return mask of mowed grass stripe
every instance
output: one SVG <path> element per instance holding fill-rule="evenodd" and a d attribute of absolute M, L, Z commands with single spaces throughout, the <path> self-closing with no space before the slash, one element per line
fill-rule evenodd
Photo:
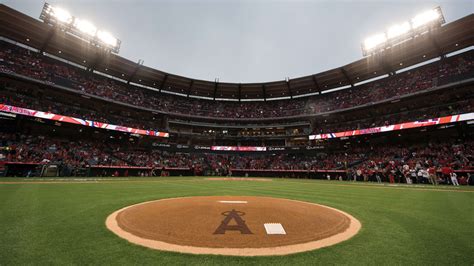
<path fill-rule="evenodd" d="M 129 178 L 82 178 L 78 179 L 70 178 L 51 178 L 42 180 L 37 178 L 29 179 L 10 178 L 5 181 L 0 181 L 0 185 L 11 184 L 68 184 L 91 183 L 97 184 L 106 183 L 117 183 L 121 182 L 132 183 L 155 182 L 168 182 L 173 181 L 180 182 L 182 181 L 187 182 L 191 181 L 202 182 L 220 182 L 224 183 L 241 182 L 258 182 L 260 181 L 234 180 L 225 181 L 219 180 L 212 181 L 202 177 L 144 177 L 146 178 L 140 177 L 138 178 L 133 177 Z M 435 186 L 427 184 L 417 185 L 398 184 L 392 184 L 384 183 L 380 184 L 376 183 L 337 181 L 333 180 L 329 181 L 325 180 L 295 179 L 278 178 L 278 179 L 267 178 L 276 182 L 285 182 L 289 183 L 296 182 L 300 184 L 303 183 L 308 183 L 330 186 L 355 187 L 353 186 L 363 187 L 385 189 L 423 190 L 450 192 L 474 192 L 474 187 L 464 186 L 456 187 L 443 185 Z"/>
<path fill-rule="evenodd" d="M 352 185 L 340 186 L 335 182 L 300 180 L 275 180 L 271 182 L 245 181 L 208 181 L 200 179 L 170 179 L 158 181 L 90 183 L 72 184 L 20 184 L 0 185 L 0 226 L 5 233 L 0 238 L 0 265 L 23 264 L 195 264 L 201 265 L 221 264 L 277 264 L 449 264 L 470 265 L 474 262 L 472 241 L 474 237 L 472 229 L 474 218 L 474 198 L 472 193 L 446 193 L 442 191 L 404 189 L 373 189 L 368 186 Z M 351 240 L 325 249 L 284 257 L 246 258 L 187 255 L 155 251 L 129 244 L 106 230 L 104 223 L 105 217 L 116 209 L 139 202 L 163 198 L 189 196 L 193 195 L 260 195 L 295 199 L 319 203 L 339 208 L 357 217 L 364 224 L 361 232 Z"/>

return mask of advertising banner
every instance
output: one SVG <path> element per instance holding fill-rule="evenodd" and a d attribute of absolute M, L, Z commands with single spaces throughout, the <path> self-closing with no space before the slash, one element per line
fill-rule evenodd
<path fill-rule="evenodd" d="M 170 133 L 156 131 L 139 129 L 100 122 L 88 120 L 55 114 L 47 112 L 38 111 L 30 109 L 13 106 L 2 104 L 0 104 L 0 111 L 3 112 L 10 113 L 32 117 L 61 122 L 74 124 L 97 128 L 119 131 L 134 134 L 152 136 L 168 138 Z"/>
<path fill-rule="evenodd" d="M 385 132 L 401 130 L 415 128 L 431 126 L 451 123 L 456 122 L 472 120 L 474 119 L 474 113 L 466 113 L 464 114 L 454 115 L 436 118 L 420 121 L 407 122 L 393 125 L 364 129 L 360 129 L 349 131 L 311 135 L 309 137 L 310 140 L 327 139 L 334 138 L 338 138 L 362 135 L 369 134 Z"/>

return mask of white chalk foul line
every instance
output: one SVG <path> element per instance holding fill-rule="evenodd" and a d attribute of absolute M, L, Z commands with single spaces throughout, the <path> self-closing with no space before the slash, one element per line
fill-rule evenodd
<path fill-rule="evenodd" d="M 245 204 L 248 202 L 246 201 L 219 201 L 217 202 L 228 204 Z"/>

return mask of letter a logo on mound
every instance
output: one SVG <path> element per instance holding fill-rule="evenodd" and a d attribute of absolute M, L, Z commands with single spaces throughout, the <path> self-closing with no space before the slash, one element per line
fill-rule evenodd
<path fill-rule="evenodd" d="M 232 211 L 227 211 L 222 213 L 222 215 L 226 216 L 219 226 L 215 231 L 214 234 L 225 234 L 227 230 L 228 231 L 240 231 L 241 234 L 253 234 L 247 226 L 245 222 L 245 221 L 240 217 L 245 215 L 245 213 L 243 212 L 237 211 L 233 208 Z M 230 220 L 234 220 L 236 224 L 234 225 L 230 225 L 228 224 L 232 221 Z"/>

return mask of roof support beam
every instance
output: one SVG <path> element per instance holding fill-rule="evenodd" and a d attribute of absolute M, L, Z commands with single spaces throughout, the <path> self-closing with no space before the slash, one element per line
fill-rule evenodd
<path fill-rule="evenodd" d="M 241 101 L 242 97 L 242 88 L 240 87 L 242 87 L 241 83 L 239 83 L 238 88 L 238 93 L 239 103 Z"/>
<path fill-rule="evenodd" d="M 168 74 L 165 74 L 164 78 L 160 85 L 159 92 L 160 92 L 164 89 L 165 85 L 166 82 L 168 78 Z"/>
<path fill-rule="evenodd" d="M 262 84 L 262 88 L 263 96 L 264 101 L 266 101 L 267 97 L 266 92 L 266 88 L 265 84 Z"/>
<path fill-rule="evenodd" d="M 137 65 L 133 71 L 130 75 L 127 81 L 127 84 L 130 84 L 130 82 L 135 76 L 138 71 L 143 64 L 144 61 L 141 58 L 137 63 Z"/>
<path fill-rule="evenodd" d="M 382 66 L 386 72 L 387 72 L 389 76 L 392 76 L 396 74 L 396 71 L 388 64 L 386 60 L 382 60 Z"/>
<path fill-rule="evenodd" d="M 320 94 L 322 93 L 321 88 L 317 80 L 315 75 L 313 75 L 312 78 L 312 80 L 315 86 L 318 91 L 319 95 Z"/>
<path fill-rule="evenodd" d="M 377 61 L 378 63 L 389 76 L 392 76 L 396 74 L 396 70 L 395 72 L 392 67 L 387 62 L 384 56 L 382 55 L 381 55 L 376 59 L 378 59 Z"/>
<path fill-rule="evenodd" d="M 53 37 L 55 34 L 57 29 L 56 27 L 52 27 L 49 32 L 47 36 L 40 49 L 40 53 L 43 53 L 44 51 L 47 47 L 50 41 Z"/>
<path fill-rule="evenodd" d="M 346 70 L 342 67 L 340 69 L 342 73 L 351 86 L 352 87 L 354 87 L 354 83 L 353 82 L 349 76 Z"/>
<path fill-rule="evenodd" d="M 290 83 L 290 80 L 287 76 L 286 81 L 286 82 L 288 90 L 289 95 L 291 99 L 293 99 L 293 95 Z"/>
<path fill-rule="evenodd" d="M 393 69 L 388 63 L 384 62 L 384 69 L 388 72 L 389 76 L 392 76 L 396 74 L 396 71 L 394 70 Z"/>
<path fill-rule="evenodd" d="M 216 77 L 214 84 L 214 88 L 213 99 L 216 100 L 218 85 L 218 80 Z"/>
<path fill-rule="evenodd" d="M 429 37 L 432 42 L 434 47 L 435 47 L 440 58 L 442 59 L 446 58 L 446 56 L 444 52 L 443 52 L 436 39 L 432 31 L 429 32 Z"/>
<path fill-rule="evenodd" d="M 194 84 L 194 80 L 191 80 L 191 82 L 187 92 L 187 97 L 189 98 L 191 92 Z"/>
<path fill-rule="evenodd" d="M 96 53 L 96 55 L 94 61 L 91 62 L 87 68 L 87 69 L 89 72 L 93 72 L 96 68 L 102 61 L 105 58 L 106 54 L 102 53 Z"/>

